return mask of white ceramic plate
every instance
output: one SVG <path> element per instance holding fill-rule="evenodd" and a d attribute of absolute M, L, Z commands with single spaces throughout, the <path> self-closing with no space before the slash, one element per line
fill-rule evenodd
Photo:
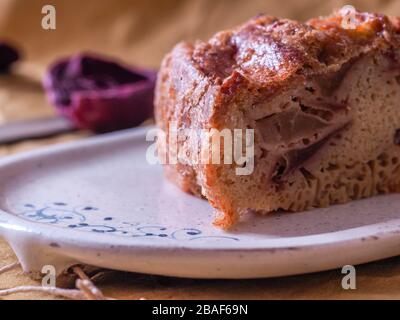
<path fill-rule="evenodd" d="M 358 264 L 400 254 L 400 195 L 387 195 L 327 208 L 292 214 L 276 214 L 265 217 L 249 215 L 229 233 L 212 227 L 213 211 L 207 202 L 184 193 L 164 179 L 161 166 L 148 165 L 145 155 L 149 143 L 145 141 L 146 127 L 85 140 L 6 158 L 0 162 L 0 232 L 14 249 L 26 271 L 37 272 L 45 265 L 54 265 L 58 272 L 78 262 L 113 269 L 172 276 L 203 278 L 255 278 L 298 274 L 337 268 L 347 264 Z"/>

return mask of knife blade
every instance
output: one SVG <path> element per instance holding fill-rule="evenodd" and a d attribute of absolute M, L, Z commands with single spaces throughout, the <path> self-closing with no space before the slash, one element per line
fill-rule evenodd
<path fill-rule="evenodd" d="M 48 137 L 53 136 L 59 134 L 71 132 L 77 130 L 77 129 L 71 122 L 64 118 L 60 117 L 48 117 L 44 118 L 40 118 L 31 120 L 26 120 L 8 123 L 0 126 L 0 145 L 8 144 L 17 142 L 29 139 L 35 139 Z"/>

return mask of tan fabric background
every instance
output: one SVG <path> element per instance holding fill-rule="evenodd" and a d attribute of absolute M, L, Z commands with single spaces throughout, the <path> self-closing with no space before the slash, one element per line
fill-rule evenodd
<path fill-rule="evenodd" d="M 368 0 L 348 1 L 318 0 L 159 0 L 30 0 L 1 0 L 0 5 L 0 37 L 6 37 L 21 44 L 31 60 L 40 63 L 51 61 L 59 55 L 84 50 L 89 50 L 114 54 L 131 62 L 154 66 L 158 66 L 161 58 L 176 42 L 183 40 L 204 39 L 221 29 L 235 25 L 256 14 L 261 13 L 304 20 L 313 16 L 327 14 L 334 8 L 351 3 L 361 10 L 374 10 L 395 15 L 400 13 L 400 4 L 395 0 Z M 41 29 L 41 9 L 43 4 L 54 4 L 57 10 L 57 31 L 46 31 Z"/>
<path fill-rule="evenodd" d="M 87 50 L 116 56 L 127 62 L 147 66 L 157 67 L 164 54 L 178 41 L 200 38 L 205 39 L 218 30 L 235 25 L 256 14 L 261 13 L 304 20 L 317 15 L 323 15 L 345 4 L 353 4 L 360 10 L 377 11 L 393 15 L 400 15 L 400 0 L 361 0 L 357 1 L 311 0 L 160 0 L 51 0 L 0 0 L 0 39 L 7 39 L 20 47 L 26 58 L 13 76 L 0 76 L 0 123 L 20 119 L 48 115 L 54 113 L 44 99 L 39 80 L 48 63 L 61 56 Z M 285 278 L 244 281 L 220 281 L 182 280 L 123 273 L 109 273 L 99 284 L 106 294 L 118 298 L 160 298 L 164 299 L 179 298 L 323 298 L 400 298 L 400 257 L 358 267 L 357 290 L 345 291 L 340 288 L 341 275 L 339 270 L 310 275 Z M 40 146 L 84 137 L 88 133 L 78 133 L 37 141 L 29 141 L 5 147 L 0 145 L 0 157 L 6 155 Z M 46 31 L 41 28 L 41 7 L 46 4 L 55 4 L 57 11 L 57 31 Z M 18 285 L 36 283 L 18 270 L 0 275 L 0 289 Z M 0 266 L 16 260 L 10 248 L 0 239 Z M 9 298 L 52 298 L 41 294 L 19 294 Z"/>

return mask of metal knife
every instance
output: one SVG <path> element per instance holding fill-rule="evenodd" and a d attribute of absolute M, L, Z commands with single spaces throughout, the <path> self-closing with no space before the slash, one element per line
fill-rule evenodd
<path fill-rule="evenodd" d="M 53 136 L 59 134 L 71 132 L 77 130 L 75 126 L 71 122 L 64 118 L 60 117 L 48 117 L 44 118 L 40 118 L 36 119 L 13 122 L 0 125 L 0 145 L 8 144 L 30 139 L 35 139 L 48 137 Z"/>

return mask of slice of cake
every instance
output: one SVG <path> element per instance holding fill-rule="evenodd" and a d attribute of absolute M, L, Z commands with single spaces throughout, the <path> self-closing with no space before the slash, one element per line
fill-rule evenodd
<path fill-rule="evenodd" d="M 166 161 L 165 170 L 167 177 L 186 191 L 205 198 L 221 213 L 215 223 L 224 228 L 230 227 L 244 211 L 267 213 L 279 210 L 300 211 L 315 207 L 323 207 L 379 194 L 400 191 L 400 24 L 398 19 L 377 14 L 355 12 L 340 10 L 328 17 L 313 19 L 306 23 L 260 15 L 236 28 L 218 33 L 207 42 L 180 43 L 164 59 L 158 80 L 155 100 L 157 124 L 167 135 L 166 143 L 160 143 L 159 153 L 168 155 L 173 127 L 179 132 L 186 130 L 254 130 L 254 157 L 246 160 L 253 163 L 250 174 L 238 174 L 238 169 L 248 163 L 204 161 L 212 155 L 200 151 L 199 144 L 207 144 L 211 138 L 205 134 L 199 139 L 177 139 L 178 152 L 177 161 Z M 225 139 L 219 148 L 221 160 L 228 144 Z M 200 155 L 201 161 L 193 161 L 193 155 Z M 243 145 L 247 142 L 242 134 Z"/>

